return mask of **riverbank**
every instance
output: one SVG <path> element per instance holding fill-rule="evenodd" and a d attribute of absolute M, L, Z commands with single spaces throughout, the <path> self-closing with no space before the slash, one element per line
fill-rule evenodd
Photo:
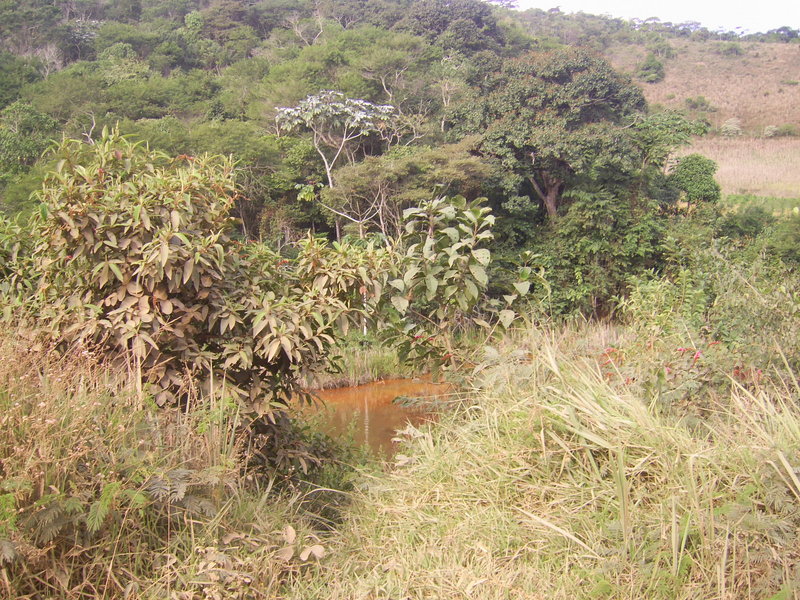
<path fill-rule="evenodd" d="M 156 409 L 125 374 L 111 373 L 85 356 L 55 357 L 21 339 L 3 338 L 0 364 L 3 478 L 0 491 L 0 588 L 7 597 L 32 598 L 43 592 L 71 600 L 85 597 L 302 599 L 405 598 L 624 598 L 797 598 L 800 575 L 800 411 L 796 402 L 800 387 L 788 374 L 733 371 L 719 344 L 695 349 L 670 338 L 645 344 L 629 330 L 596 324 L 545 330 L 528 327 L 485 349 L 465 394 L 435 421 L 404 428 L 397 454 L 383 466 L 357 450 L 336 449 L 336 459 L 311 477 L 300 474 L 289 480 L 244 474 L 234 438 L 237 411 L 225 405 L 196 406 L 192 411 Z"/>
<path fill-rule="evenodd" d="M 542 333 L 532 330 L 496 352 L 474 383 L 474 389 L 458 411 L 440 416 L 440 422 L 404 432 L 405 444 L 388 473 L 363 476 L 337 529 L 326 539 L 327 557 L 290 581 L 282 591 L 290 598 L 491 598 L 797 598 L 800 578 L 800 481 L 800 410 L 788 397 L 799 392 L 790 378 L 774 385 L 730 378 L 712 392 L 687 394 L 681 402 L 661 403 L 664 394 L 678 390 L 701 371 L 720 372 L 712 352 L 696 358 L 693 366 L 679 367 L 672 348 L 641 350 L 636 357 L 624 361 L 625 333 L 589 327 L 582 331 Z M 523 346 L 537 349 L 531 363 L 514 360 L 514 351 Z M 658 390 L 652 386 L 666 369 L 678 374 Z"/>

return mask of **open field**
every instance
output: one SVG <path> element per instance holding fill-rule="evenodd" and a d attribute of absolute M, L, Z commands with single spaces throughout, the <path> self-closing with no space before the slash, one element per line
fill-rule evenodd
<path fill-rule="evenodd" d="M 675 58 L 662 59 L 665 67 L 665 79 L 656 84 L 641 84 L 648 102 L 672 108 L 686 108 L 686 99 L 703 96 L 716 111 L 704 113 L 714 127 L 718 127 L 728 119 L 739 118 L 746 133 L 760 136 L 766 126 L 793 125 L 800 128 L 800 46 L 792 44 L 740 43 L 735 46 L 742 54 L 729 53 L 731 46 L 725 42 L 696 42 L 671 40 L 670 44 L 676 52 Z M 632 45 L 611 48 L 606 54 L 614 66 L 632 74 L 645 57 L 645 47 Z"/>
<path fill-rule="evenodd" d="M 750 194 L 758 196 L 788 198 L 800 198 L 800 138 L 763 139 L 743 137 L 738 138 L 704 137 L 695 140 L 691 146 L 682 150 L 681 154 L 699 153 L 716 161 L 719 166 L 716 178 L 722 187 L 723 195 L 738 194 Z"/>

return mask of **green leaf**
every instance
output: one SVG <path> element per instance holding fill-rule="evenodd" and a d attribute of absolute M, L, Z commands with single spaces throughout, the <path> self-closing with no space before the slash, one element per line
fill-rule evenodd
<path fill-rule="evenodd" d="M 472 263 L 469 265 L 469 269 L 476 281 L 484 287 L 488 285 L 488 277 L 484 268 L 478 264 Z"/>
<path fill-rule="evenodd" d="M 442 228 L 442 233 L 446 235 L 450 238 L 451 242 L 454 243 L 458 241 L 460 236 L 457 229 L 453 227 L 448 227 L 443 229 Z"/>
<path fill-rule="evenodd" d="M 518 291 L 520 295 L 525 295 L 529 292 L 531 283 L 527 281 L 517 282 L 513 284 L 515 289 Z"/>
<path fill-rule="evenodd" d="M 472 251 L 472 255 L 481 265 L 486 266 L 490 263 L 491 259 L 491 252 L 487 249 L 477 249 Z"/>
<path fill-rule="evenodd" d="M 110 261 L 107 265 L 121 283 L 123 280 L 123 275 L 118 265 Z"/>
<path fill-rule="evenodd" d="M 434 276 L 430 274 L 425 277 L 425 282 L 428 294 L 428 299 L 431 300 L 435 294 L 439 284 L 438 280 Z"/>
<path fill-rule="evenodd" d="M 112 482 L 105 485 L 99 499 L 92 504 L 87 515 L 86 520 L 87 527 L 90 533 L 94 533 L 98 531 L 102 525 L 121 487 L 121 482 Z"/>
<path fill-rule="evenodd" d="M 465 279 L 464 282 L 466 295 L 472 300 L 477 300 L 479 296 L 479 291 L 477 287 L 474 282 L 469 279 Z"/>
<path fill-rule="evenodd" d="M 516 313 L 511 310 L 501 310 L 498 315 L 500 322 L 504 328 L 508 328 L 516 317 Z"/>
<path fill-rule="evenodd" d="M 391 302 L 396 309 L 402 314 L 405 313 L 409 305 L 409 301 L 405 297 L 399 296 L 394 296 L 391 298 Z"/>

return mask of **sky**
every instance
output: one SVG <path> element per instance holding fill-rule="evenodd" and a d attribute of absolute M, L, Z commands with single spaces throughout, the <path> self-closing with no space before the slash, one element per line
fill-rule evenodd
<path fill-rule="evenodd" d="M 753 1 L 725 0 L 518 0 L 519 9 L 534 8 L 547 9 L 559 7 L 562 12 L 571 13 L 581 11 L 587 13 L 613 16 L 627 19 L 657 17 L 662 21 L 677 23 L 696 21 L 713 31 L 719 29 L 748 32 L 763 32 L 786 25 L 796 29 L 800 28 L 800 3 L 796 0 L 759 0 Z"/>

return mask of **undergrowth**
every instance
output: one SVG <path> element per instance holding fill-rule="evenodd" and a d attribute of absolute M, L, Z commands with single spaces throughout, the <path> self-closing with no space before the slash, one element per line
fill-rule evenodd
<path fill-rule="evenodd" d="M 657 396 L 648 369 L 621 377 L 608 362 L 608 347 L 624 348 L 636 340 L 626 331 L 601 326 L 544 333 L 532 328 L 488 353 L 490 360 L 477 370 L 474 391 L 461 410 L 424 429 L 407 429 L 405 444 L 388 475 L 366 478 L 337 534 L 331 539 L 331 555 L 316 568 L 293 579 L 285 593 L 298 598 L 798 598 L 800 575 L 800 413 L 794 401 L 800 391 L 794 379 L 747 385 L 721 373 L 726 382 L 702 400 L 708 406 L 701 420 Z M 646 361 L 653 364 L 670 358 L 651 349 Z M 519 349 L 530 351 L 534 359 L 527 361 Z"/>
<path fill-rule="evenodd" d="M 19 330 L 0 339 L 0 596 L 19 599 L 50 598 L 270 598 L 287 576 L 325 554 L 315 533 L 321 518 L 319 485 L 304 482 L 302 473 L 254 477 L 243 470 L 246 454 L 236 405 L 219 403 L 196 394 L 184 408 L 159 409 L 145 389 L 136 385 L 137 373 L 112 372 L 85 349 L 65 354 L 50 352 L 47 345 Z M 345 469 L 332 462 L 315 476 L 343 481 Z M 326 523 L 333 517 L 334 504 L 326 500 Z"/>

